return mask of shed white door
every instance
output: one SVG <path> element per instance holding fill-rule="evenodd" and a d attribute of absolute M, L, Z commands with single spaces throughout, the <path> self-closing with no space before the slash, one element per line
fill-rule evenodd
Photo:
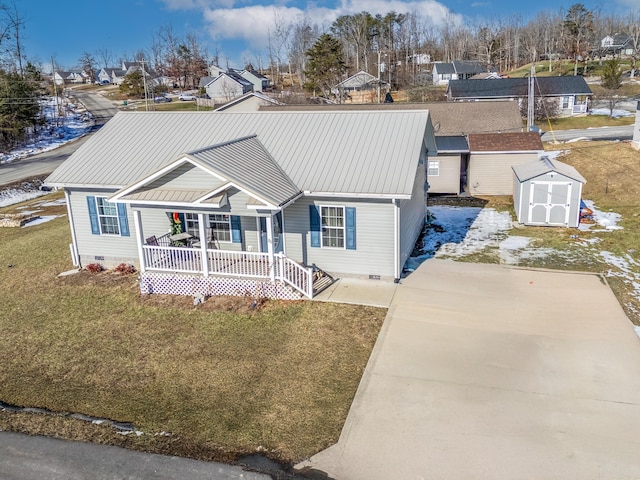
<path fill-rule="evenodd" d="M 571 182 L 531 182 L 529 205 L 529 223 L 533 224 L 548 225 L 558 225 L 567 226 L 569 221 L 571 192 L 572 185 Z"/>

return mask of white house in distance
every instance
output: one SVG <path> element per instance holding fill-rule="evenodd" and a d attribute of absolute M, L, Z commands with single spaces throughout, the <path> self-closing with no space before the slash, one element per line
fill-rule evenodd
<path fill-rule="evenodd" d="M 195 295 L 230 294 L 285 298 L 313 297 L 324 271 L 333 276 L 398 279 L 423 227 L 425 212 L 425 164 L 428 152 L 436 147 L 429 111 L 399 111 L 263 112 L 241 113 L 181 112 L 119 112 L 46 179 L 47 185 L 65 190 L 72 238 L 71 248 L 74 265 L 85 266 L 93 262 L 112 267 L 126 261 L 139 267 L 141 292 Z"/>
<path fill-rule="evenodd" d="M 220 103 L 228 102 L 249 92 L 253 91 L 253 85 L 250 81 L 235 73 L 231 72 L 224 72 L 213 78 L 207 76 L 208 83 L 202 82 L 207 95 L 213 100 Z"/>

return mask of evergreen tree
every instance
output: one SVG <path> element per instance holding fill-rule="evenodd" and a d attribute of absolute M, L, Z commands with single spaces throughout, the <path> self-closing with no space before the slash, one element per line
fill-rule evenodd
<path fill-rule="evenodd" d="M 305 88 L 315 94 L 319 91 L 323 95 L 327 97 L 331 95 L 331 87 L 339 83 L 341 76 L 346 70 L 346 66 L 343 55 L 343 51 L 341 43 L 329 34 L 322 34 L 314 44 L 307 52 L 308 62 L 307 64 Z"/>
<path fill-rule="evenodd" d="M 10 73 L 0 70 L 0 148 L 5 151 L 9 150 L 25 139 L 29 131 L 34 129 L 38 125 L 42 123 L 40 113 L 38 84 L 27 77 L 25 78 L 18 73 Z"/>
<path fill-rule="evenodd" d="M 606 61 L 602 69 L 602 86 L 607 89 L 615 90 L 619 89 L 622 83 L 622 71 L 620 67 L 620 60 L 616 58 Z"/>
<path fill-rule="evenodd" d="M 144 85 L 143 72 L 139 69 L 137 69 L 132 72 L 126 75 L 125 76 L 119 88 L 120 92 L 130 97 L 139 98 L 144 98 L 145 92 Z"/>

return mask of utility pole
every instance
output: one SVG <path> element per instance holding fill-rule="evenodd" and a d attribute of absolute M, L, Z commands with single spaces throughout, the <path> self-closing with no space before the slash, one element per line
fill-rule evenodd
<path fill-rule="evenodd" d="M 144 66 L 145 63 L 144 58 L 139 62 L 141 63 L 142 73 L 144 91 L 145 101 L 145 111 L 148 111 L 148 97 L 146 79 L 146 72 Z"/>
<path fill-rule="evenodd" d="M 534 93 L 535 71 L 535 64 L 532 64 L 531 70 L 528 81 L 528 101 L 527 124 L 527 131 L 531 131 L 534 123 Z"/>
<path fill-rule="evenodd" d="M 52 73 L 53 87 L 54 91 L 55 113 L 55 125 L 58 126 L 59 110 L 57 87 L 55 75 L 55 64 L 53 58 L 51 56 Z"/>

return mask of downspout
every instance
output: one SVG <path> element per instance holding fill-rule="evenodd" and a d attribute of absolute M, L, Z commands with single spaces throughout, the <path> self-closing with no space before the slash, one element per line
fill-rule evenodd
<path fill-rule="evenodd" d="M 400 230 L 400 212 L 398 202 L 400 201 L 397 199 L 393 199 L 394 215 L 394 282 L 398 283 L 400 279 L 400 244 L 399 240 Z"/>
<path fill-rule="evenodd" d="M 81 267 L 79 253 L 77 245 L 77 241 L 75 229 L 74 219 L 71 212 L 70 192 L 65 188 L 64 192 L 68 215 L 71 232 L 72 240 L 70 247 L 71 248 L 72 260 L 73 265 L 77 267 Z"/>
<path fill-rule="evenodd" d="M 207 252 L 209 239 L 207 238 L 204 220 L 205 220 L 205 214 L 201 213 L 198 213 L 198 221 L 200 242 L 201 254 L 201 265 L 204 277 L 209 277 L 208 256 Z"/>

